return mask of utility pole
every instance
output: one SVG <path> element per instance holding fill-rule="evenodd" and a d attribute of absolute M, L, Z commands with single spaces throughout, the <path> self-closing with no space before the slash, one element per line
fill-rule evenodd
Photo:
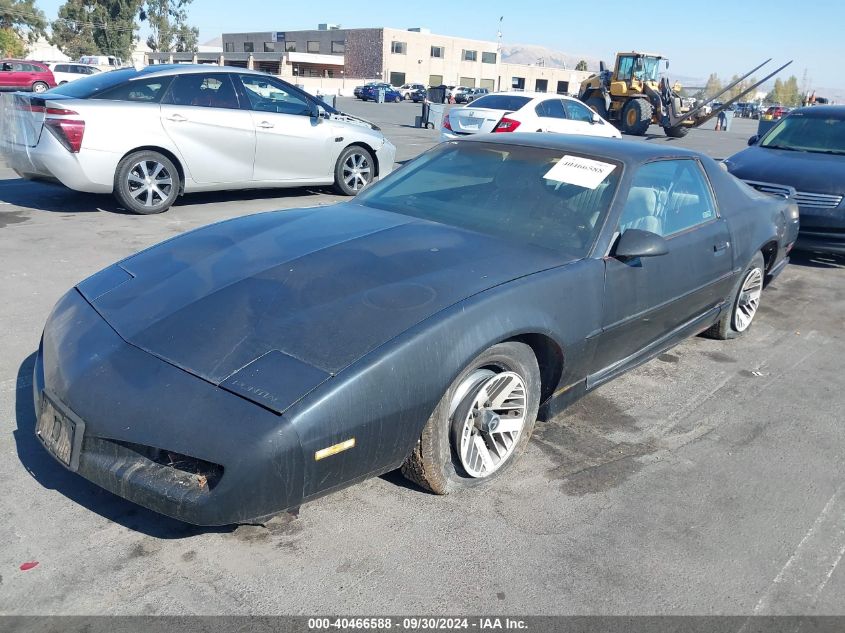
<path fill-rule="evenodd" d="M 499 22 L 497 32 L 497 46 L 496 51 L 497 73 L 497 86 L 496 90 L 499 91 L 501 90 L 501 63 L 502 35 L 502 26 L 503 16 L 499 17 Z"/>

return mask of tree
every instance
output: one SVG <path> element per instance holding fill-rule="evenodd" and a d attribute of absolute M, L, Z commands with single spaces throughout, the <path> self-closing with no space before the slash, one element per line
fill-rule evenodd
<path fill-rule="evenodd" d="M 582 59 L 577 64 L 575 68 L 576 71 L 586 71 L 588 70 L 588 66 L 586 61 Z"/>
<path fill-rule="evenodd" d="M 152 50 L 162 52 L 183 52 L 196 50 L 199 32 L 196 27 L 190 27 L 187 23 L 187 6 L 193 0 L 147 0 L 141 11 L 140 19 L 148 21 L 152 32 L 147 40 L 147 44 Z"/>
<path fill-rule="evenodd" d="M 712 98 L 719 94 L 722 90 L 722 84 L 716 73 L 711 73 L 705 85 L 704 92 L 705 98 Z"/>
<path fill-rule="evenodd" d="M 47 22 L 43 12 L 35 6 L 34 0 L 0 0 L 0 47 L 4 56 L 23 57 L 26 53 L 26 44 L 35 42 L 40 36 L 44 36 Z"/>
<path fill-rule="evenodd" d="M 797 77 L 791 75 L 786 81 L 776 80 L 772 90 L 766 97 L 766 101 L 787 106 L 796 106 L 801 105 L 802 95 L 799 89 Z"/>
<path fill-rule="evenodd" d="M 59 9 L 59 17 L 51 25 L 53 35 L 51 42 L 74 59 L 85 52 L 112 55 L 128 60 L 131 56 L 135 43 L 135 32 L 138 27 L 136 21 L 144 0 L 67 0 Z"/>

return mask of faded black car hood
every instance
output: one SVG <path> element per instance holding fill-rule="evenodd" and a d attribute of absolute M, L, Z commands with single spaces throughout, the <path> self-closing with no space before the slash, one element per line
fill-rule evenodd
<path fill-rule="evenodd" d="M 752 146 L 730 157 L 726 162 L 730 173 L 741 179 L 793 186 L 797 191 L 835 195 L 845 195 L 845 156 L 826 154 L 769 149 L 756 146 Z"/>
<path fill-rule="evenodd" d="M 544 250 L 518 247 L 492 237 L 348 203 L 328 207 L 257 214 L 205 227 L 150 248 L 84 281 L 77 287 L 103 318 L 128 342 L 217 385 L 258 358 L 263 360 L 238 375 L 258 372 L 268 358 L 279 357 L 292 371 L 318 369 L 320 375 L 334 373 L 426 318 L 471 295 L 515 278 L 566 263 L 567 258 Z M 317 376 L 304 382 L 319 384 Z"/>

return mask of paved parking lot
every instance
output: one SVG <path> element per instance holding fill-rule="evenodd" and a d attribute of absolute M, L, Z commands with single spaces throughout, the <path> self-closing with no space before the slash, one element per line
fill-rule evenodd
<path fill-rule="evenodd" d="M 526 455 L 505 479 L 479 491 L 442 498 L 426 494 L 393 473 L 333 494 L 265 525 L 203 530 L 168 520 L 108 494 L 60 468 L 35 441 L 30 374 L 41 329 L 54 302 L 73 284 L 117 259 L 173 235 L 219 219 L 271 209 L 328 204 L 339 199 L 324 190 L 303 190 L 192 195 L 161 216 L 140 217 L 120 213 L 110 198 L 78 194 L 53 186 L 20 181 L 9 169 L 0 169 L 0 475 L 4 488 L 0 503 L 0 613 L 396 614 L 400 613 L 615 614 L 845 614 L 845 501 L 843 359 L 845 352 L 845 266 L 842 261 L 801 257 L 766 292 L 754 327 L 738 341 L 720 342 L 695 338 L 593 393 L 556 418 L 538 426 Z M 341 107 L 376 121 L 397 146 L 401 162 L 437 143 L 436 132 L 410 127 L 420 106 L 409 104 L 364 104 L 343 99 Z M 648 138 L 645 142 L 678 144 L 724 158 L 743 146 L 756 123 L 740 119 L 727 134 L 698 129 L 684 139 Z M 39 561 L 34 570 L 18 570 L 26 561 Z"/>

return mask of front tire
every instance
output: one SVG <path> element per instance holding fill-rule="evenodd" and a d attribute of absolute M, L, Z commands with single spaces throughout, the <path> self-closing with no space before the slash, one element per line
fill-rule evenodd
<path fill-rule="evenodd" d="M 161 153 L 144 150 L 129 154 L 121 160 L 115 173 L 114 194 L 120 204 L 133 213 L 145 215 L 161 213 L 169 209 L 178 196 L 181 185 L 179 173 L 172 161 Z"/>
<path fill-rule="evenodd" d="M 494 345 L 474 359 L 449 387 L 426 424 L 414 449 L 402 466 L 402 475 L 428 490 L 440 495 L 481 485 L 501 475 L 516 462 L 528 443 L 536 420 L 540 397 L 540 376 L 537 361 L 530 347 L 517 341 Z"/>
<path fill-rule="evenodd" d="M 683 138 L 688 134 L 690 127 L 679 125 L 674 127 L 664 127 L 664 131 L 667 137 L 674 138 Z"/>
<path fill-rule="evenodd" d="M 37 93 L 42 93 L 48 90 L 49 88 L 48 84 L 44 82 L 39 81 L 32 83 L 32 92 Z"/>
<path fill-rule="evenodd" d="M 360 145 L 352 145 L 344 150 L 338 158 L 335 169 L 335 190 L 342 195 L 354 196 L 371 182 L 375 174 L 375 165 L 373 157 L 370 151 Z"/>
<path fill-rule="evenodd" d="M 641 136 L 645 134 L 652 121 L 653 111 L 653 106 L 646 99 L 640 98 L 635 98 L 628 101 L 624 107 L 622 114 L 622 132 L 632 135 Z"/>
<path fill-rule="evenodd" d="M 730 310 L 720 318 L 721 319 L 703 334 L 707 337 L 722 340 L 737 338 L 746 332 L 751 326 L 758 309 L 765 277 L 765 262 L 761 252 L 757 252 L 740 277 L 732 292 Z"/>
<path fill-rule="evenodd" d="M 596 95 L 587 99 L 586 104 L 589 107 L 600 116 L 604 119 L 608 119 L 608 116 L 605 99 L 600 96 Z"/>

